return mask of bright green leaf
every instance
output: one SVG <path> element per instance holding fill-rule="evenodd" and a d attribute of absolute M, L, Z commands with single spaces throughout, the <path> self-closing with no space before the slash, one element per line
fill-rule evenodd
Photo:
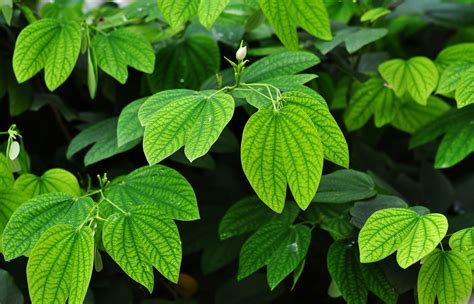
<path fill-rule="evenodd" d="M 144 131 L 143 127 L 140 123 L 138 116 L 138 112 L 140 108 L 148 98 L 141 98 L 130 103 L 122 110 L 119 116 L 117 124 L 117 143 L 119 147 L 132 141 L 142 138 Z"/>
<path fill-rule="evenodd" d="M 347 170 L 341 170 L 322 176 L 319 188 L 313 200 L 314 202 L 323 203 L 340 204 L 369 198 L 374 196 L 377 194 L 374 182 L 370 176 L 364 173 L 349 169 Z"/>
<path fill-rule="evenodd" d="M 197 13 L 199 4 L 199 0 L 158 0 L 158 5 L 161 12 L 166 21 L 173 27 L 177 27 L 183 24 L 187 21 Z"/>
<path fill-rule="evenodd" d="M 288 105 L 277 111 L 271 108 L 261 109 L 251 117 L 245 126 L 242 139 L 241 156 L 243 170 L 253 188 L 262 201 L 279 214 L 283 209 L 286 196 L 287 182 L 297 203 L 302 209 L 306 209 L 314 196 L 318 187 L 323 165 L 323 148 L 317 131 L 308 115 L 304 111 L 293 105 Z M 304 134 L 299 130 L 305 130 Z"/>
<path fill-rule="evenodd" d="M 311 4 L 303 0 L 260 0 L 259 2 L 263 12 L 274 29 L 277 35 L 285 46 L 289 49 L 294 50 L 298 49 L 298 38 L 296 28 L 298 24 L 306 31 L 315 37 L 327 40 L 332 38 L 329 21 L 329 17 L 327 13 L 326 8 L 322 0 L 314 0 Z"/>
<path fill-rule="evenodd" d="M 139 108 L 138 115 L 139 120 L 142 126 L 146 126 L 153 114 L 165 106 L 173 101 L 178 99 L 181 97 L 189 96 L 197 93 L 195 91 L 183 89 L 177 89 L 171 90 L 162 91 L 153 95 L 146 99 L 142 106 Z"/>
<path fill-rule="evenodd" d="M 128 214 L 118 213 L 112 215 L 104 225 L 102 235 L 104 246 L 107 252 L 130 277 L 144 286 L 152 293 L 154 283 L 153 266 L 165 277 L 175 283 L 178 281 L 181 259 L 181 243 L 178 230 L 175 223 L 170 219 L 164 216 L 160 210 L 151 206 L 137 206 L 129 210 Z"/>
<path fill-rule="evenodd" d="M 208 152 L 210 148 L 217 140 L 221 132 L 233 116 L 234 108 L 234 100 L 230 95 L 212 90 L 189 96 L 185 96 L 172 101 L 155 112 L 145 127 L 144 140 L 144 151 L 148 161 L 151 164 L 158 163 L 175 152 L 184 145 L 185 147 L 185 153 L 188 159 L 192 161 L 202 156 Z"/>
<path fill-rule="evenodd" d="M 199 219 L 199 212 L 195 195 L 191 186 L 183 176 L 173 169 L 159 165 L 138 168 L 126 176 L 122 181 L 110 185 L 106 190 L 106 196 L 122 209 L 128 210 L 134 206 L 142 204 L 157 208 L 162 214 L 175 219 L 184 220 L 192 220 Z"/>
<path fill-rule="evenodd" d="M 438 55 L 435 61 L 438 67 L 442 70 L 446 69 L 450 65 L 465 61 L 474 58 L 474 43 L 462 43 L 450 46 L 442 50 Z"/>
<path fill-rule="evenodd" d="M 4 154 L 0 153 L 0 190 L 7 189 L 12 187 L 14 183 L 14 178 L 12 173 L 9 167 L 8 168 L 7 160 L 4 155 Z"/>
<path fill-rule="evenodd" d="M 470 104 L 474 103 L 474 65 L 471 65 L 471 68 L 466 71 L 464 75 L 460 81 L 455 93 L 455 98 L 459 109 L 460 108 Z"/>
<path fill-rule="evenodd" d="M 289 231 L 283 239 L 279 243 L 275 250 L 275 252 L 267 264 L 267 278 L 269 286 L 273 290 L 286 276 L 292 272 L 305 257 L 311 241 L 311 230 L 306 226 L 300 224 L 289 228 Z"/>
<path fill-rule="evenodd" d="M 426 105 L 429 96 L 437 86 L 438 82 L 438 71 L 432 61 L 425 57 L 413 57 L 408 60 L 396 59 L 387 61 L 381 64 L 378 69 L 383 78 L 385 79 L 394 91 L 397 96 L 402 97 L 407 91 L 416 102 L 422 105 Z"/>
<path fill-rule="evenodd" d="M 397 250 L 397 262 L 404 269 L 415 263 L 430 253 L 438 244 L 446 234 L 448 226 L 447 218 L 444 215 L 435 213 L 423 215 L 409 209 L 399 208 L 390 208 L 375 212 L 369 218 L 361 229 L 358 240 L 360 253 L 360 259 L 362 263 L 368 263 L 378 261 L 388 256 Z"/>
<path fill-rule="evenodd" d="M 311 96 L 300 92 L 288 92 L 283 94 L 283 98 L 288 104 L 297 106 L 308 114 L 317 130 L 320 139 L 323 147 L 324 155 L 325 159 L 332 161 L 334 163 L 347 168 L 349 165 L 349 155 L 347 143 L 342 132 L 329 111 L 327 105 L 320 102 Z"/>
<path fill-rule="evenodd" d="M 66 303 L 82 303 L 86 295 L 92 274 L 94 255 L 94 240 L 92 230 L 88 227 L 84 227 L 80 229 L 69 225 L 61 224 L 49 229 L 42 235 L 37 244 L 33 249 L 27 265 L 27 274 L 29 291 L 31 299 L 33 303 Z"/>
<path fill-rule="evenodd" d="M 155 57 L 153 49 L 148 41 L 144 37 L 125 29 L 118 29 L 105 34 L 99 32 L 93 39 L 91 43 L 97 58 L 97 64 L 101 69 L 124 85 L 128 77 L 128 73 L 127 66 L 130 66 L 140 71 L 147 73 L 152 73 L 154 69 Z"/>
<path fill-rule="evenodd" d="M 456 232 L 451 236 L 449 240 L 449 244 L 452 249 L 457 250 L 465 255 L 469 259 L 472 269 L 474 269 L 474 227 L 469 227 L 471 228 L 466 228 Z"/>
<path fill-rule="evenodd" d="M 75 65 L 80 51 L 81 37 L 81 31 L 79 23 L 75 22 L 62 22 L 55 19 L 51 19 L 45 18 L 29 25 L 21 32 L 17 40 L 13 60 L 13 67 L 17 80 L 21 83 L 27 80 L 44 68 L 46 84 L 49 90 L 53 91 L 69 77 Z"/>
<path fill-rule="evenodd" d="M 200 23 L 209 29 L 230 1 L 231 0 L 201 0 L 198 9 L 198 14 Z"/>
<path fill-rule="evenodd" d="M 437 296 L 439 304 L 464 303 L 468 303 L 472 290 L 472 274 L 468 259 L 460 253 L 455 251 L 442 251 L 437 249 L 425 259 L 419 273 L 417 286 L 418 300 L 419 304 L 434 304 Z"/>
<path fill-rule="evenodd" d="M 90 198 L 84 198 L 76 199 L 69 195 L 62 193 L 50 193 L 37 196 L 23 204 L 14 212 L 5 228 L 3 235 L 3 244 L 4 256 L 7 261 L 23 255 L 27 255 L 37 242 L 44 231 L 55 225 L 63 223 L 77 226 L 81 224 L 87 217 L 94 204 Z"/>
<path fill-rule="evenodd" d="M 31 173 L 23 174 L 15 181 L 14 187 L 24 193 L 30 198 L 36 197 L 37 195 L 54 192 L 60 192 L 76 196 L 80 196 L 81 192 L 78 180 L 73 174 L 63 169 L 55 168 L 47 171 L 41 176 L 37 176 Z"/>
<path fill-rule="evenodd" d="M 13 189 L 2 189 L 0 192 L 0 253 L 2 250 L 2 236 L 4 229 L 8 222 L 11 216 L 18 207 L 25 202 L 28 198 L 23 192 Z"/>

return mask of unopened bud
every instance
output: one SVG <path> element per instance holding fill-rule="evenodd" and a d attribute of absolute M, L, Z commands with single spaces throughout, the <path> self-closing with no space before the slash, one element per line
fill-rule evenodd
<path fill-rule="evenodd" d="M 247 48 L 246 46 L 242 46 L 237 50 L 236 55 L 236 59 L 240 61 L 243 61 L 245 58 L 247 54 Z"/>
<path fill-rule="evenodd" d="M 9 152 L 9 156 L 10 160 L 15 160 L 18 156 L 20 152 L 20 146 L 18 142 L 16 141 L 12 141 L 10 147 Z"/>

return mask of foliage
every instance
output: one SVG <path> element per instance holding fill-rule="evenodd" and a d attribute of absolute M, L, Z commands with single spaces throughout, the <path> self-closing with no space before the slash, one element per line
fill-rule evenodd
<path fill-rule="evenodd" d="M 141 0 L 119 5 L 113 2 L 93 3 L 83 0 L 29 1 L 0 0 L 0 303 L 253 303 L 328 302 L 337 297 L 348 303 L 468 303 L 472 293 L 474 262 L 474 178 L 472 174 L 474 87 L 474 10 L 472 1 L 230 0 Z"/>

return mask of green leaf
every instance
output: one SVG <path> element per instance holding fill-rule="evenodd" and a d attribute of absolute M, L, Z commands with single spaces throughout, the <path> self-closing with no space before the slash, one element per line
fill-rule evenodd
<path fill-rule="evenodd" d="M 218 138 L 224 128 L 233 116 L 234 108 L 234 101 L 231 95 L 212 90 L 208 90 L 191 96 L 185 96 L 172 101 L 155 112 L 145 127 L 144 140 L 144 151 L 147 159 L 150 164 L 158 163 L 175 152 L 183 146 L 185 146 L 185 153 L 188 159 L 192 161 L 206 154 Z"/>
<path fill-rule="evenodd" d="M 426 105 L 429 95 L 433 92 L 437 85 L 438 81 L 438 70 L 432 61 L 425 57 L 413 57 L 408 60 L 396 59 L 387 61 L 379 65 L 378 69 L 383 78 L 387 81 L 397 96 L 402 97 L 407 91 L 416 102 L 422 105 Z"/>
<path fill-rule="evenodd" d="M 2 250 L 2 234 L 11 216 L 18 207 L 25 202 L 28 198 L 23 192 L 13 189 L 7 189 L 9 188 L 0 190 L 0 253 Z"/>
<path fill-rule="evenodd" d="M 436 64 L 442 71 L 450 65 L 465 61 L 474 58 L 474 43 L 461 43 L 459 44 L 453 45 L 442 50 L 438 55 L 436 59 Z"/>
<path fill-rule="evenodd" d="M 342 0 L 338 1 L 328 0 L 323 0 L 328 12 L 330 19 L 346 24 L 348 23 L 355 12 L 357 11 L 358 7 L 357 3 L 352 0 Z"/>
<path fill-rule="evenodd" d="M 90 47 L 89 46 L 87 53 L 87 83 L 90 97 L 93 99 L 96 95 L 98 83 L 98 76 L 97 57 L 94 48 Z"/>
<path fill-rule="evenodd" d="M 126 176 L 122 181 L 110 185 L 106 190 L 106 196 L 122 209 L 128 210 L 134 206 L 143 204 L 149 206 L 157 208 L 162 214 L 174 219 L 185 220 L 194 220 L 199 219 L 199 212 L 194 192 L 191 186 L 183 176 L 173 169 L 159 165 L 138 168 Z"/>
<path fill-rule="evenodd" d="M 53 91 L 67 79 L 73 70 L 79 54 L 81 41 L 81 29 L 79 23 L 75 22 L 62 22 L 55 19 L 49 19 L 45 18 L 29 25 L 21 32 L 17 39 L 13 59 L 13 68 L 18 82 L 21 83 L 29 79 L 44 68 L 46 84 L 49 90 Z"/>
<path fill-rule="evenodd" d="M 210 34 L 200 31 L 192 31 L 191 26 L 185 33 L 183 39 L 172 41 L 165 46 L 159 49 L 156 56 L 161 59 L 156 61 L 155 71 L 147 77 L 148 83 L 152 92 L 157 92 L 170 89 L 184 88 L 195 89 L 199 89 L 205 80 L 216 75 L 219 71 L 220 67 L 220 50 L 216 40 Z"/>
<path fill-rule="evenodd" d="M 198 93 L 192 90 L 180 89 L 176 89 L 174 90 L 168 90 L 157 93 L 147 98 L 143 105 L 139 108 L 138 115 L 139 120 L 142 126 L 146 126 L 153 115 L 156 112 L 173 101 L 178 99 L 181 97 L 189 96 Z"/>
<path fill-rule="evenodd" d="M 302 109 L 308 114 L 316 129 L 323 147 L 324 157 L 334 163 L 346 168 L 349 166 L 349 155 L 347 143 L 342 132 L 330 112 L 326 104 L 321 102 L 309 95 L 299 92 L 288 92 L 283 94 L 283 98 L 289 104 L 294 105 Z"/>
<path fill-rule="evenodd" d="M 442 140 L 436 155 L 435 168 L 446 168 L 454 165 L 462 160 L 474 150 L 474 140 L 471 135 L 474 131 L 474 127 L 471 123 L 472 117 L 474 113 L 474 106 L 468 106 L 458 110 L 453 110 L 445 113 L 445 114 L 421 128 L 414 134 L 410 142 L 410 149 L 427 143 L 446 133 Z"/>
<path fill-rule="evenodd" d="M 392 90 L 385 86 L 383 80 L 376 78 L 371 78 L 360 86 L 353 95 L 350 101 L 349 106 L 344 114 L 344 122 L 349 131 L 352 131 L 360 128 L 365 125 L 373 114 L 375 118 L 375 123 L 377 127 L 381 127 L 386 124 L 391 122 L 395 117 L 401 104 L 399 100 L 397 100 Z"/>
<path fill-rule="evenodd" d="M 84 198 L 76 199 L 67 194 L 61 193 L 50 193 L 37 196 L 23 204 L 14 212 L 5 228 L 3 235 L 3 247 L 5 260 L 10 260 L 20 256 L 29 254 L 30 250 L 33 248 L 44 231 L 53 226 L 62 223 L 77 226 L 81 224 L 87 217 L 94 204 L 91 198 Z"/>
<path fill-rule="evenodd" d="M 15 283 L 13 276 L 9 274 L 6 270 L 0 269 L 0 302 L 2 303 L 17 304 L 21 304 L 25 303 L 23 294 L 22 293 Z"/>
<path fill-rule="evenodd" d="M 270 108 L 262 109 L 252 115 L 245 127 L 243 133 L 241 151 L 241 159 L 244 172 L 253 188 L 261 200 L 276 212 L 280 213 L 283 209 L 285 203 L 287 182 L 297 203 L 302 209 L 306 209 L 314 196 L 318 187 L 323 165 L 323 148 L 317 131 L 310 118 L 304 111 L 293 105 L 288 105 L 277 111 Z M 305 130 L 304 134 L 299 130 Z"/>
<path fill-rule="evenodd" d="M 274 214 L 271 210 L 262 205 L 260 199 L 254 195 L 240 200 L 230 207 L 221 219 L 219 226 L 219 235 L 222 240 L 247 233 L 256 230 L 260 227 L 265 224 L 273 218 Z"/>
<path fill-rule="evenodd" d="M 198 9 L 198 14 L 200 23 L 209 29 L 230 1 L 231 0 L 201 0 Z"/>
<path fill-rule="evenodd" d="M 448 95 L 456 90 L 460 86 L 460 82 L 470 69 L 472 65 L 471 63 L 464 61 L 460 61 L 447 66 L 441 73 L 438 87 L 435 93 L 441 94 Z"/>
<path fill-rule="evenodd" d="M 433 253 L 426 258 L 420 270 L 418 277 L 417 291 L 418 295 L 418 302 L 421 304 L 431 304 L 435 302 L 437 296 L 439 304 L 460 303 L 468 303 L 472 289 L 472 274 L 468 259 L 460 253 L 455 251 L 443 251 L 436 249 Z"/>
<path fill-rule="evenodd" d="M 430 96 L 425 106 L 418 104 L 411 100 L 405 100 L 400 106 L 396 114 L 391 123 L 395 127 L 403 131 L 410 133 L 415 132 L 424 125 L 434 121 L 445 112 L 449 110 L 450 106 L 440 98 L 434 96 Z"/>
<path fill-rule="evenodd" d="M 368 263 L 378 261 L 388 256 L 397 250 L 397 261 L 400 266 L 405 269 L 420 260 L 432 251 L 443 238 L 446 234 L 448 226 L 447 218 L 444 215 L 435 213 L 423 215 L 409 209 L 397 208 L 391 208 L 378 211 L 371 215 L 362 228 L 360 232 L 358 240 L 360 253 L 360 259 L 362 263 Z"/>
<path fill-rule="evenodd" d="M 463 254 L 469 259 L 472 269 L 474 269 L 474 227 L 469 227 L 471 228 L 466 228 L 456 232 L 450 237 L 449 242 L 450 247 L 454 250 L 457 250 Z"/>
<path fill-rule="evenodd" d="M 134 101 L 128 104 L 121 112 L 118 119 L 117 126 L 117 143 L 119 147 L 120 147 L 132 141 L 142 138 L 144 131 L 143 127 L 140 123 L 138 116 L 139 109 L 147 99 L 146 97 Z"/>
<path fill-rule="evenodd" d="M 207 243 L 202 253 L 201 258 L 201 268 L 204 274 L 207 275 L 220 269 L 237 259 L 239 255 L 240 249 L 245 239 L 245 238 L 241 236 L 223 240 L 225 241 L 214 240 Z"/>
<path fill-rule="evenodd" d="M 7 161 L 7 160 L 4 155 L 5 154 L 0 153 L 0 190 L 7 189 L 12 187 L 14 183 L 14 178 L 12 173 L 8 166 Z"/>
<path fill-rule="evenodd" d="M 328 270 L 337 287 L 340 291 L 344 299 L 349 303 L 358 303 L 363 304 L 367 303 L 368 294 L 368 290 L 362 279 L 362 274 L 357 257 L 356 253 L 351 247 L 351 245 L 347 245 L 342 241 L 338 241 L 333 243 L 329 249 L 327 257 Z"/>
<path fill-rule="evenodd" d="M 370 176 L 364 173 L 349 169 L 345 170 L 339 170 L 330 174 L 324 175 L 321 179 L 318 191 L 313 200 L 314 202 L 323 203 L 340 204 L 369 198 L 374 196 L 377 194 L 374 182 Z"/>
<path fill-rule="evenodd" d="M 138 144 L 140 140 L 133 140 L 119 147 L 117 140 L 117 117 L 109 118 L 94 124 L 86 128 L 76 135 L 69 144 L 66 155 L 68 159 L 72 158 L 76 153 L 92 144 L 94 144 L 85 155 L 84 160 L 84 164 L 87 166 L 129 150 Z"/>
<path fill-rule="evenodd" d="M 102 236 L 105 249 L 119 266 L 133 279 L 147 288 L 152 293 L 154 284 L 153 266 L 165 277 L 175 283 L 178 281 L 181 259 L 181 243 L 178 230 L 175 223 L 164 215 L 159 209 L 151 206 L 137 206 L 129 210 L 128 214 L 118 213 L 111 216 L 104 225 Z"/>
<path fill-rule="evenodd" d="M 358 228 L 362 228 L 365 223 L 370 216 L 374 213 L 379 210 L 390 208 L 408 208 L 407 203 L 398 197 L 394 196 L 384 195 L 379 194 L 376 196 L 368 200 L 356 202 L 352 208 L 350 212 L 352 216 L 351 223 Z"/>
<path fill-rule="evenodd" d="M 155 57 L 153 49 L 147 39 L 140 35 L 125 29 L 118 29 L 105 34 L 100 32 L 94 37 L 91 43 L 97 58 L 97 64 L 102 70 L 123 84 L 127 81 L 128 75 L 127 66 L 130 66 L 140 71 L 147 73 L 152 73 L 154 69 Z"/>
<path fill-rule="evenodd" d="M 81 192 L 78 180 L 73 174 L 63 169 L 55 168 L 47 171 L 40 177 L 30 173 L 22 174 L 15 182 L 14 187 L 24 193 L 30 198 L 36 197 L 37 195 L 55 192 L 60 192 L 76 196 L 80 196 Z"/>
<path fill-rule="evenodd" d="M 275 252 L 267 264 L 267 278 L 269 286 L 272 290 L 289 274 L 293 271 L 306 256 L 311 240 L 311 231 L 309 227 L 299 224 L 289 228 L 289 230 L 283 239 L 279 243 L 275 250 Z"/>
<path fill-rule="evenodd" d="M 362 271 L 362 277 L 367 288 L 384 302 L 388 304 L 393 303 L 393 304 L 397 303 L 398 298 L 398 294 L 385 275 L 384 270 L 380 265 L 374 264 L 359 264 Z"/>
<path fill-rule="evenodd" d="M 303 51 L 297 52 L 289 52 L 285 52 L 271 55 L 259 60 L 246 68 L 242 77 L 242 81 L 247 83 L 262 82 L 265 80 L 284 75 L 290 75 L 298 73 L 307 69 L 319 63 L 320 59 L 312 53 Z"/>
<path fill-rule="evenodd" d="M 352 27 L 348 27 L 340 30 L 335 34 L 334 38 L 330 41 L 318 41 L 315 46 L 320 50 L 322 54 L 326 54 L 342 43 L 344 43 L 347 51 L 351 54 L 356 52 L 366 45 L 376 41 L 384 37 L 388 32 L 388 30 L 384 28 L 374 28 Z"/>
<path fill-rule="evenodd" d="M 41 237 L 31 253 L 31 256 L 28 261 L 27 270 L 28 285 L 31 299 L 33 303 L 65 303 L 66 299 L 70 303 L 81 303 L 84 301 L 92 274 L 94 255 L 94 243 L 93 232 L 89 227 L 77 228 L 69 225 L 61 224 L 48 229 Z"/>
<path fill-rule="evenodd" d="M 471 65 L 471 69 L 468 69 L 460 81 L 455 93 L 455 97 L 458 107 L 461 108 L 473 103 L 474 103 L 474 65 Z"/>
<path fill-rule="evenodd" d="M 183 24 L 187 21 L 197 13 L 199 4 L 199 0 L 158 0 L 158 5 L 161 12 L 166 21 L 173 27 L 177 27 Z"/>
<path fill-rule="evenodd" d="M 372 23 L 373 23 L 380 18 L 390 13 L 390 10 L 384 7 L 376 7 L 378 8 L 373 8 L 367 11 L 361 16 L 360 21 L 365 22 L 365 21 L 369 21 Z"/>
<path fill-rule="evenodd" d="M 13 13 L 13 0 L 3 0 L 1 1 L 0 2 L 0 11 L 2 12 L 4 19 L 8 25 L 9 26 L 11 25 L 11 21 Z"/>
<path fill-rule="evenodd" d="M 240 251 L 239 264 L 237 279 L 240 280 L 252 274 L 265 265 L 270 261 L 283 240 L 287 237 L 290 231 L 290 226 L 298 214 L 298 208 L 293 204 L 288 204 L 282 214 L 261 227 L 245 242 Z"/>
<path fill-rule="evenodd" d="M 298 49 L 298 38 L 296 28 L 299 24 L 305 31 L 318 38 L 328 40 L 332 38 L 329 21 L 329 17 L 327 13 L 326 8 L 322 0 L 314 0 L 310 4 L 303 0 L 291 0 L 287 1 L 281 0 L 259 0 L 260 7 L 270 23 L 273 27 L 275 32 L 284 45 L 289 49 L 294 50 Z"/>

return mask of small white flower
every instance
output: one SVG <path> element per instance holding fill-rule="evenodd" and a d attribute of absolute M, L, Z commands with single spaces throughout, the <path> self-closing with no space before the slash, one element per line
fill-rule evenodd
<path fill-rule="evenodd" d="M 247 46 L 243 46 L 241 47 L 237 50 L 236 55 L 237 60 L 241 61 L 244 60 L 247 54 Z"/>
<path fill-rule="evenodd" d="M 16 141 L 12 141 L 10 145 L 9 156 L 10 160 L 15 160 L 18 156 L 20 152 L 20 146 L 18 142 Z"/>

